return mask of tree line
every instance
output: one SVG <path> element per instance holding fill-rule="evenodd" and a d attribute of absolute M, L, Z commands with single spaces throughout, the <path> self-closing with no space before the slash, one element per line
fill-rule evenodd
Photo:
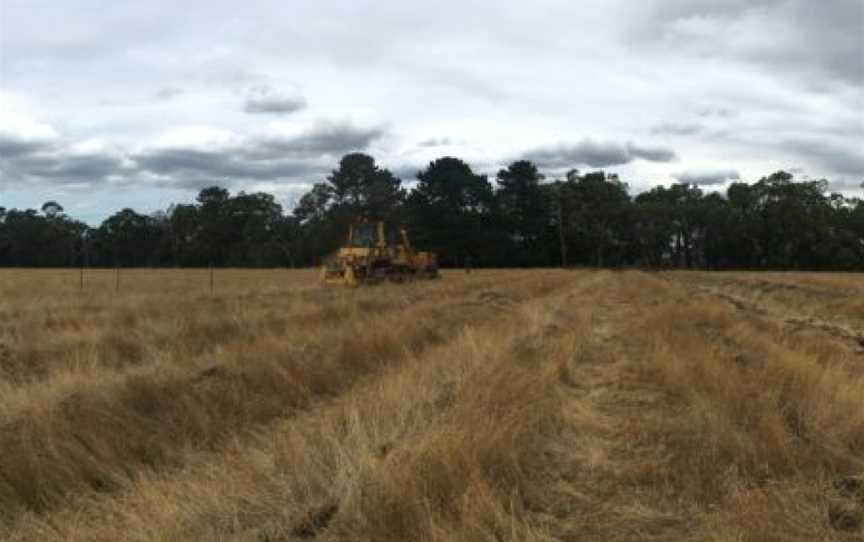
<path fill-rule="evenodd" d="M 553 266 L 562 265 L 676 267 L 714 269 L 864 270 L 864 201 L 829 192 L 827 180 L 797 180 L 783 170 L 752 183 L 734 182 L 722 193 L 705 193 L 698 185 L 683 183 L 655 187 L 634 197 L 617 175 L 599 171 L 583 172 L 573 169 L 561 178 L 546 179 L 531 161 L 519 160 L 500 170 L 493 180 L 475 172 L 465 161 L 452 157 L 438 158 L 417 174 L 411 187 L 368 155 L 353 152 L 343 157 L 334 171 L 301 197 L 295 209 L 287 211 L 269 193 L 233 193 L 216 185 L 201 190 L 194 203 L 171 205 L 168 209 L 147 215 L 123 208 L 94 228 L 67 215 L 57 202 L 47 202 L 38 210 L 0 209 L 0 266 L 41 267 L 85 266 L 157 267 L 225 266 L 246 267 L 313 266 L 339 246 L 351 221 L 361 217 L 406 226 L 416 247 L 437 252 L 442 266 Z"/>

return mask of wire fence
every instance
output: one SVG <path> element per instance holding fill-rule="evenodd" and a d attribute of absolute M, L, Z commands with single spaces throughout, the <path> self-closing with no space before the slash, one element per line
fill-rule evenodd
<path fill-rule="evenodd" d="M 0 268 L 0 299 L 29 295 L 42 295 L 78 293 L 87 294 L 118 294 L 139 293 L 143 294 L 173 292 L 179 294 L 196 293 L 215 295 L 223 292 L 240 291 L 273 291 L 318 286 L 318 268 L 289 269 L 285 268 L 259 269 L 225 268 L 211 266 L 204 268 L 93 268 L 89 267 L 67 268 Z"/>

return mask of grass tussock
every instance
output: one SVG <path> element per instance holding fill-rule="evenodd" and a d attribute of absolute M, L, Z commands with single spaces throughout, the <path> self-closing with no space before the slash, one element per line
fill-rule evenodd
<path fill-rule="evenodd" d="M 124 272 L 119 294 L 109 272 L 92 276 L 83 295 L 62 272 L 5 275 L 0 299 L 0 540 L 473 541 L 672 540 L 751 541 L 864 539 L 864 369 L 856 349 L 857 301 L 848 295 L 864 289 L 858 277 L 843 275 L 737 274 L 480 270 L 473 274 L 449 273 L 440 281 L 352 290 L 319 289 L 305 273 L 221 271 L 214 296 L 201 287 L 202 272 Z"/>
<path fill-rule="evenodd" d="M 60 504 L 66 495 L 81 492 L 116 492 L 142 469 L 176 469 L 185 466 L 189 450 L 217 450 L 230 438 L 344 392 L 361 378 L 443 342 L 469 324 L 498 316 L 500 308 L 484 301 L 483 292 L 496 282 L 493 277 L 467 284 L 461 281 L 419 285 L 412 293 L 389 287 L 352 291 L 317 291 L 328 301 L 320 304 L 287 296 L 289 308 L 279 319 L 293 330 L 272 324 L 273 308 L 221 298 L 214 301 L 232 310 L 206 313 L 200 307 L 175 305 L 170 317 L 176 323 L 169 341 L 145 346 L 130 339 L 136 335 L 112 336 L 112 352 L 125 355 L 126 364 L 119 368 L 103 362 L 105 330 L 93 330 L 95 348 L 86 363 L 57 368 L 56 373 L 29 379 L 9 379 L 4 383 L 10 392 L 0 427 L 0 482 L 0 500 L 7 518 L 24 511 L 43 513 Z M 522 287 L 513 297 L 528 299 L 564 281 L 547 277 L 536 280 L 526 274 L 515 282 Z M 121 304 L 121 313 L 128 313 L 131 303 L 146 302 L 136 298 Z M 375 305 L 396 307 L 390 311 L 369 312 Z M 145 348 L 149 353 L 149 363 L 139 364 Z"/>
<path fill-rule="evenodd" d="M 541 466 L 544 448 L 560 427 L 557 361 L 572 341 L 559 340 L 559 328 L 553 325 L 561 301 L 547 295 L 540 300 L 461 325 L 450 338 L 424 349 L 402 348 L 402 362 L 382 368 L 377 379 L 368 379 L 316 409 L 308 409 L 242 439 L 229 441 L 222 450 L 192 453 L 181 472 L 152 469 L 115 495 L 90 489 L 68 497 L 64 504 L 44 513 L 20 517 L 9 536 L 64 539 L 74 533 L 84 538 L 110 540 L 131 532 L 142 540 L 234 538 L 238 539 L 407 540 L 526 540 L 543 532 L 530 513 L 532 502 L 543 498 L 528 481 Z M 320 375 L 332 374 L 335 367 L 324 367 Z M 511 295 L 516 298 L 531 294 L 516 292 Z"/>
<path fill-rule="evenodd" d="M 698 536 L 716 540 L 804 540 L 854 538 L 864 534 L 864 502 L 838 497 L 835 487 L 864 475 L 864 378 L 844 365 L 826 364 L 819 359 L 823 351 L 803 341 L 787 342 L 778 339 L 777 324 L 768 313 L 736 309 L 735 305 L 712 297 L 689 302 L 679 299 L 660 308 L 650 324 L 654 335 L 654 348 L 644 374 L 660 381 L 677 413 L 671 421 L 688 429 L 666 434 L 671 460 L 658 483 L 673 484 L 681 494 L 695 500 L 701 508 L 717 511 L 708 514 L 710 526 Z"/>

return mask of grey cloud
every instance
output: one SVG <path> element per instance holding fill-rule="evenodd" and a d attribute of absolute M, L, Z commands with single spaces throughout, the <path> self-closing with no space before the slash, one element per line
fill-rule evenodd
<path fill-rule="evenodd" d="M 457 142 L 448 137 L 444 137 L 442 138 L 431 138 L 418 142 L 417 145 L 419 147 L 428 148 L 453 145 Z"/>
<path fill-rule="evenodd" d="M 162 148 L 147 148 L 130 154 L 118 149 L 92 151 L 84 153 L 77 151 L 71 142 L 27 142 L 8 137 L 0 137 L 0 169 L 6 185 L 30 183 L 40 183 L 67 186 L 85 184 L 91 188 L 109 182 L 123 184 L 143 179 L 152 185 L 194 188 L 217 181 L 279 181 L 324 174 L 333 164 L 334 155 L 366 149 L 370 143 L 383 134 L 383 128 L 358 128 L 346 122 L 323 122 L 294 137 L 242 137 L 234 144 L 206 149 L 182 146 Z"/>
<path fill-rule="evenodd" d="M 158 174 L 165 175 L 202 172 L 206 174 L 218 173 L 220 178 L 235 160 L 232 156 L 228 156 L 224 151 L 216 149 L 208 151 L 182 148 L 169 148 L 145 151 L 131 156 L 140 169 Z"/>
<path fill-rule="evenodd" d="M 275 137 L 259 141 L 259 147 L 252 150 L 252 155 L 262 155 L 266 156 L 272 153 L 331 154 L 343 154 L 348 152 L 364 150 L 374 141 L 383 136 L 384 130 L 380 127 L 363 128 L 354 126 L 346 122 L 327 122 L 320 122 L 311 129 L 298 136 L 289 138 L 281 138 Z"/>
<path fill-rule="evenodd" d="M 324 173 L 332 165 L 332 156 L 352 151 L 364 150 L 371 142 L 383 133 L 379 128 L 358 128 L 349 124 L 325 122 L 300 135 L 288 138 L 252 138 L 232 147 L 207 150 L 183 148 L 167 148 L 146 150 L 132 156 L 140 171 L 169 178 L 166 184 L 197 187 L 203 183 L 226 179 L 253 179 L 258 181 L 292 179 Z"/>
<path fill-rule="evenodd" d="M 864 85 L 864 4 L 859 0 L 833 0 L 829 2 L 814 2 L 810 0 L 797 0 L 790 2 L 792 18 L 804 34 L 800 37 L 807 45 L 799 59 L 797 53 L 787 59 L 792 62 L 809 61 L 816 62 L 829 74 L 854 84 Z"/>
<path fill-rule="evenodd" d="M 245 101 L 244 112 L 252 114 L 274 114 L 281 115 L 293 113 L 307 108 L 307 101 L 303 96 L 295 93 L 291 94 L 282 93 L 268 86 L 258 86 L 250 89 Z"/>
<path fill-rule="evenodd" d="M 395 176 L 405 181 L 410 182 L 416 179 L 417 173 L 421 171 L 425 168 L 425 165 L 416 164 L 418 165 L 405 164 L 407 165 L 402 165 L 392 168 L 388 168 Z"/>
<path fill-rule="evenodd" d="M 611 142 L 597 142 L 587 139 L 574 144 L 562 144 L 537 148 L 524 154 L 523 157 L 535 162 L 542 167 L 555 168 L 585 165 L 592 167 L 604 167 L 627 164 L 636 159 L 658 162 L 669 162 L 676 158 L 675 152 L 668 149 L 643 147 L 632 144 L 623 144 Z"/>
<path fill-rule="evenodd" d="M 858 178 L 846 178 L 842 179 L 833 179 L 829 180 L 829 187 L 832 191 L 845 192 L 857 192 L 864 188 L 864 183 Z"/>
<path fill-rule="evenodd" d="M 864 152 L 859 145 L 853 146 L 845 143 L 816 138 L 806 139 L 802 138 L 781 142 L 781 147 L 799 156 L 805 157 L 815 164 L 830 172 L 835 172 L 842 175 L 851 175 L 864 178 Z"/>
<path fill-rule="evenodd" d="M 783 0 L 663 0 L 654 2 L 652 8 L 657 16 L 667 20 L 673 20 L 691 17 L 703 16 L 726 17 L 740 16 L 744 12 L 750 10 L 769 7 L 782 3 Z"/>
<path fill-rule="evenodd" d="M 675 152 L 669 149 L 658 147 L 651 147 L 637 146 L 629 143 L 627 147 L 632 158 L 640 158 L 644 160 L 655 162 L 670 162 L 676 160 L 677 156 Z"/>
<path fill-rule="evenodd" d="M 26 140 L 18 138 L 13 134 L 0 134 L 0 170 L 7 186 L 11 186 L 15 182 L 28 181 L 45 182 L 64 185 L 87 183 L 100 180 L 120 169 L 123 161 L 115 153 L 94 151 L 86 153 L 75 152 L 67 142 L 52 139 L 38 140 Z"/>
<path fill-rule="evenodd" d="M 720 170 L 689 170 L 673 174 L 673 178 L 680 182 L 702 186 L 708 186 L 719 185 L 731 180 L 739 180 L 740 176 L 739 171 L 732 169 L 722 169 Z"/>
<path fill-rule="evenodd" d="M 87 155 L 77 156 L 61 153 L 60 154 L 38 155 L 30 155 L 14 161 L 13 165 L 16 170 L 25 172 L 28 176 L 62 182 L 72 182 L 98 180 L 118 172 L 122 165 L 122 160 L 113 155 L 92 153 Z"/>
<path fill-rule="evenodd" d="M 0 160 L 8 159 L 33 153 L 45 148 L 45 143 L 36 141 L 26 141 L 0 134 Z"/>
<path fill-rule="evenodd" d="M 653 135 L 662 135 L 685 136 L 694 135 L 702 131 L 703 127 L 701 125 L 693 123 L 680 123 L 669 122 L 656 125 L 650 130 Z"/>
<path fill-rule="evenodd" d="M 213 180 L 234 179 L 244 179 L 267 180 L 298 177 L 318 170 L 321 164 L 313 160 L 301 158 L 288 158 L 268 160 L 250 160 L 245 157 L 243 151 L 228 151 L 216 149 L 212 151 L 175 148 L 150 151 L 132 156 L 140 171 L 174 179 L 181 184 L 186 179 L 209 178 Z"/>
<path fill-rule="evenodd" d="M 159 101 L 164 101 L 171 100 L 181 95 L 185 92 L 183 89 L 176 87 L 164 87 L 154 94 L 154 98 Z"/>
<path fill-rule="evenodd" d="M 22 186 L 32 183 L 39 183 L 59 185 L 66 187 L 73 185 L 91 186 L 100 183 L 105 182 L 108 178 L 123 174 L 122 160 L 115 155 L 94 153 L 83 155 L 72 155 L 63 146 L 52 152 L 35 152 L 25 155 L 0 158 L 0 174 L 4 179 L 5 185 L 11 188 L 14 184 Z"/>
<path fill-rule="evenodd" d="M 707 117 L 729 118 L 733 117 L 737 115 L 737 111 L 727 107 L 704 107 L 698 110 L 697 115 L 701 117 Z"/>
<path fill-rule="evenodd" d="M 46 125 L 41 125 L 41 133 L 35 134 L 28 134 L 26 129 L 22 129 L 13 122 L 6 125 L 0 125 L 0 160 L 7 160 L 35 153 L 52 151 L 57 148 L 58 140 L 52 128 Z"/>
<path fill-rule="evenodd" d="M 604 144 L 587 141 L 572 145 L 560 144 L 556 146 L 536 148 L 523 156 L 543 167 L 567 167 L 573 165 L 586 165 L 594 167 L 602 167 L 627 163 L 631 158 L 625 146 L 614 144 Z"/>
<path fill-rule="evenodd" d="M 833 85 L 835 81 L 820 81 L 818 77 L 823 76 L 860 86 L 864 84 L 864 5 L 860 0 L 835 0 L 824 2 L 809 0 L 729 0 L 722 2 L 711 0 L 655 0 L 649 4 L 647 17 L 634 20 L 636 39 L 642 42 L 654 42 L 679 51 L 685 43 L 686 49 L 700 55 L 733 58 L 743 62 L 760 64 L 785 73 L 795 73 L 812 83 Z"/>
<path fill-rule="evenodd" d="M 156 92 L 149 95 L 122 97 L 123 98 L 114 97 L 101 99 L 98 101 L 99 105 L 106 107 L 135 107 L 148 106 L 157 103 L 169 102 L 177 98 L 187 92 L 183 89 L 171 86 L 162 88 Z"/>
<path fill-rule="evenodd" d="M 196 188 L 213 180 L 250 179 L 259 181 L 293 179 L 323 174 L 333 165 L 333 156 L 366 149 L 371 142 L 383 134 L 382 128 L 362 128 L 346 123 L 322 122 L 305 132 L 293 137 L 249 138 L 241 143 L 227 148 L 216 148 L 207 150 L 184 148 L 167 148 L 146 150 L 131 156 L 140 171 L 168 179 L 164 184 Z"/>

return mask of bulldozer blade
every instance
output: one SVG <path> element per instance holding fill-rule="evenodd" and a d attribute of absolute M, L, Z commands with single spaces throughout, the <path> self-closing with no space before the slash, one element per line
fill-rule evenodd
<path fill-rule="evenodd" d="M 322 284 L 331 285 L 357 286 L 358 282 L 356 276 L 352 267 L 347 267 L 344 269 L 338 269 L 334 270 L 323 265 L 320 274 L 320 280 Z"/>

